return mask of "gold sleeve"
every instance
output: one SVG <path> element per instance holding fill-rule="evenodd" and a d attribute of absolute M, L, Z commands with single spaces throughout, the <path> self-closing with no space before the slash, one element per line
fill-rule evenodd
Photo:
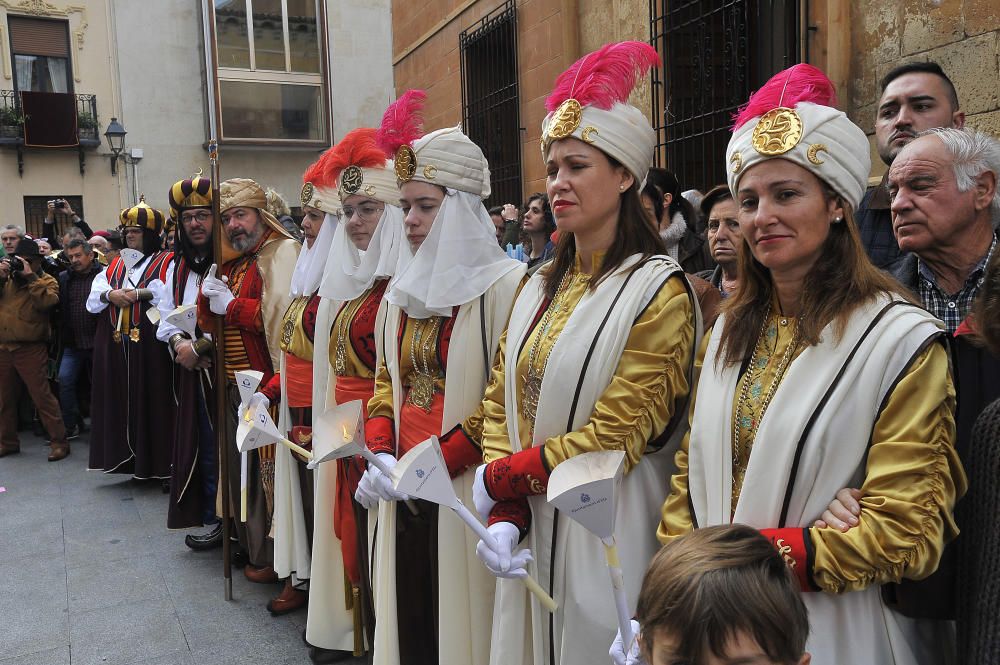
<path fill-rule="evenodd" d="M 845 533 L 832 528 L 809 528 L 815 556 L 812 572 L 815 583 L 823 590 L 834 593 L 858 590 L 877 584 L 899 581 L 903 578 L 922 579 L 936 570 L 945 544 L 957 536 L 958 530 L 953 517 L 954 503 L 966 492 L 967 480 L 955 447 L 955 393 L 946 348 L 935 342 L 919 356 L 894 389 L 875 425 L 863 484 L 859 524 Z"/>
<path fill-rule="evenodd" d="M 380 359 L 377 365 L 373 397 L 368 401 L 368 419 L 383 416 L 393 421 L 394 417 L 392 380 L 383 360 Z"/>
<path fill-rule="evenodd" d="M 690 424 L 693 418 L 696 397 L 693 393 L 689 402 L 688 421 L 688 428 L 675 455 L 676 472 L 671 479 L 671 491 L 664 503 L 661 513 L 661 522 L 657 531 L 657 538 L 663 544 L 694 529 L 694 520 L 691 510 L 688 487 L 688 455 L 690 439 Z M 711 334 L 711 330 L 706 330 L 697 353 L 693 369 L 694 386 L 697 386 Z"/>
<path fill-rule="evenodd" d="M 482 432 L 481 438 L 484 462 L 488 463 L 496 459 L 510 455 L 512 451 L 508 435 L 505 408 L 505 369 L 507 330 L 502 333 L 499 343 L 497 360 L 493 368 L 491 378 L 485 391 L 484 398 L 477 410 L 477 414 L 481 414 L 482 418 L 481 424 Z"/>
<path fill-rule="evenodd" d="M 589 420 L 582 428 L 545 440 L 545 459 L 550 469 L 567 459 L 585 452 L 613 449 L 626 451 L 626 472 L 636 465 L 644 453 L 648 440 L 663 431 L 672 417 L 677 401 L 685 398 L 689 390 L 687 373 L 693 350 L 694 336 L 692 303 L 682 276 L 670 277 L 632 327 L 614 376 L 596 404 Z"/>

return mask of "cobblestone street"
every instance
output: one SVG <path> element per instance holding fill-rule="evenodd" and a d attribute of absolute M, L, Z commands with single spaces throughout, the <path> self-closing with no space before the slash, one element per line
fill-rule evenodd
<path fill-rule="evenodd" d="M 195 554 L 183 545 L 183 533 L 166 530 L 167 499 L 158 483 L 137 483 L 124 476 L 85 471 L 88 451 L 87 433 L 72 442 L 72 455 L 56 464 L 46 462 L 48 447 L 29 433 L 21 432 L 22 453 L 0 459 L 0 618 L 0 665 L 199 665 L 311 663 L 302 640 L 306 611 L 272 619 L 264 605 L 281 587 L 247 583 L 239 570 L 234 570 L 234 602 L 223 600 L 221 550 Z"/>

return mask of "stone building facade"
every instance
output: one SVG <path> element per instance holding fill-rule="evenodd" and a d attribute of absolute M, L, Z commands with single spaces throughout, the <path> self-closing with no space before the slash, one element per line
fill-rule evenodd
<path fill-rule="evenodd" d="M 769 23 L 780 11 L 794 25 L 778 37 L 796 44 L 792 58 L 772 58 L 771 74 L 783 63 L 807 61 L 824 69 L 837 86 L 841 106 L 871 136 L 878 93 L 877 82 L 891 67 L 911 59 L 936 60 L 953 77 L 969 124 L 1000 135 L 1000 4 L 995 0 L 752 0 L 737 3 L 623 0 L 392 0 L 392 61 L 397 95 L 409 88 L 424 88 L 428 94 L 426 125 L 431 130 L 463 121 L 461 36 L 502 10 L 509 1 L 515 8 L 522 195 L 544 189 L 544 168 L 537 150 L 545 99 L 557 75 L 581 55 L 611 41 L 630 39 L 650 41 L 662 26 L 662 15 L 683 4 L 689 13 L 701 12 L 707 17 L 724 5 L 738 5 L 741 17 L 756 16 L 760 26 Z M 655 99 L 649 85 L 639 85 L 631 101 L 658 121 L 673 111 L 662 93 Z M 873 149 L 873 178 L 878 179 L 884 168 Z M 664 162 L 679 171 L 670 161 L 669 143 L 664 150 Z M 706 78 L 704 86 L 725 85 L 719 80 Z M 666 66 L 657 76 L 663 82 L 671 73 Z M 716 181 L 725 181 L 721 170 Z"/>
<path fill-rule="evenodd" d="M 208 173 L 207 143 L 214 130 L 220 141 L 221 177 L 251 177 L 283 194 L 291 206 L 297 206 L 302 173 L 324 148 L 355 127 L 377 125 L 393 91 L 388 0 L 0 0 L 0 201 L 0 224 L 18 224 L 38 233 L 47 198 L 67 197 L 94 229 L 116 227 L 118 213 L 144 193 L 149 204 L 166 210 L 169 185 L 202 169 Z M 34 128 L 19 124 L 26 92 L 43 104 L 67 104 L 64 114 L 52 116 L 47 126 L 66 129 L 73 139 L 67 147 L 40 147 Z M 118 161 L 115 175 L 109 167 L 110 151 L 103 132 L 114 117 L 126 128 L 124 159 Z M 218 85 L 222 103 L 210 92 Z"/>

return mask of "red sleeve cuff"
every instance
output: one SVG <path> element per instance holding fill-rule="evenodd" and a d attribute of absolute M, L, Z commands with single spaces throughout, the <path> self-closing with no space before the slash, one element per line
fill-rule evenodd
<path fill-rule="evenodd" d="M 440 439 L 441 450 L 451 478 L 454 478 L 466 471 L 469 467 L 477 466 L 483 462 L 481 449 L 465 432 L 461 425 L 457 425 Z"/>
<path fill-rule="evenodd" d="M 366 445 L 374 454 L 385 453 L 396 455 L 394 436 L 394 424 L 391 418 L 384 416 L 378 416 L 373 418 L 368 419 L 365 426 Z"/>
<path fill-rule="evenodd" d="M 518 499 L 500 501 L 494 507 L 489 515 L 488 526 L 501 522 L 508 522 L 513 524 L 519 529 L 519 542 L 525 538 L 531 525 L 532 517 L 527 498 L 523 497 Z"/>
<path fill-rule="evenodd" d="M 279 402 L 281 397 L 280 373 L 275 373 L 267 383 L 258 390 L 265 395 L 272 404 L 275 404 Z"/>
<path fill-rule="evenodd" d="M 550 474 L 544 459 L 544 445 L 524 450 L 494 461 L 487 465 L 484 472 L 484 481 L 487 491 L 494 500 L 499 501 L 543 494 L 547 491 L 547 485 Z"/>
<path fill-rule="evenodd" d="M 812 577 L 812 570 L 814 563 L 814 552 L 810 535 L 807 528 L 770 528 L 761 530 L 761 534 L 765 536 L 777 550 L 795 577 L 802 592 L 810 592 L 819 590 Z"/>
<path fill-rule="evenodd" d="M 246 330 L 257 331 L 257 322 L 259 317 L 260 307 L 260 302 L 258 299 L 244 298 L 236 298 L 228 305 L 225 321 L 227 325 L 238 327 Z"/>

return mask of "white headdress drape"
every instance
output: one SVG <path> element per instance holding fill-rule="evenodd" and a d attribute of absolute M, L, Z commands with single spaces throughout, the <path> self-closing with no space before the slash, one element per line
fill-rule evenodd
<path fill-rule="evenodd" d="M 319 293 L 321 297 L 337 301 L 349 301 L 358 297 L 372 286 L 376 280 L 392 276 L 396 268 L 401 244 L 405 244 L 402 211 L 396 206 L 386 204 L 382 215 L 371 238 L 367 251 L 359 251 L 347 233 L 347 220 L 339 225 L 335 235 Z"/>
<path fill-rule="evenodd" d="M 451 316 L 453 307 L 462 305 L 480 296 L 501 277 L 523 264 L 508 257 L 496 242 L 495 228 L 478 195 L 447 188 L 446 194 L 430 232 L 414 254 L 408 243 L 401 243 L 397 268 L 386 296 L 389 302 L 402 308 L 410 317 Z"/>
<path fill-rule="evenodd" d="M 324 269 L 337 228 L 341 223 L 337 216 L 327 213 L 316 239 L 311 248 L 304 243 L 298 256 L 292 277 L 290 291 L 292 297 L 297 297 L 314 294 L 319 288 L 323 277 Z"/>

